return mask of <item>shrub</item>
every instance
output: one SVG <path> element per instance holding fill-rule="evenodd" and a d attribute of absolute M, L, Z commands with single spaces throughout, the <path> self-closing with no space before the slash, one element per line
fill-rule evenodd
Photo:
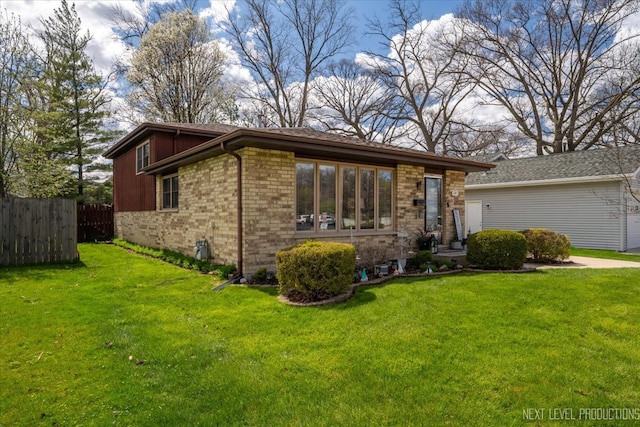
<path fill-rule="evenodd" d="M 229 276 L 235 272 L 236 272 L 236 268 L 235 264 L 227 264 L 229 265 L 224 265 L 217 268 L 214 272 L 219 278 L 224 279 L 226 280 Z"/>
<path fill-rule="evenodd" d="M 355 266 L 355 249 L 352 244 L 309 241 L 308 242 L 280 251 L 276 255 L 277 276 L 280 294 L 285 295 L 291 299 L 302 301 L 319 301 L 345 292 L 353 282 Z"/>
<path fill-rule="evenodd" d="M 201 272 L 207 273 L 216 269 L 216 274 L 222 278 L 226 279 L 228 274 L 218 274 L 217 271 L 224 269 L 224 273 L 230 269 L 229 274 L 235 270 L 235 265 L 223 266 L 217 266 L 206 260 L 197 260 L 193 257 L 185 255 L 181 253 L 167 249 L 158 249 L 137 245 L 122 239 L 114 238 L 112 242 L 116 245 L 136 253 L 159 259 L 168 263 L 179 266 L 184 268 L 197 270 Z"/>
<path fill-rule="evenodd" d="M 407 262 L 410 266 L 414 268 L 418 268 L 422 270 L 426 268 L 427 263 L 431 263 L 433 259 L 432 254 L 430 250 L 422 250 L 415 253 L 414 257 L 410 258 Z"/>
<path fill-rule="evenodd" d="M 265 268 L 260 268 L 254 273 L 253 278 L 258 281 L 266 281 L 268 277 L 268 270 Z"/>
<path fill-rule="evenodd" d="M 362 267 L 367 269 L 367 271 L 372 272 L 375 270 L 375 266 L 385 262 L 393 257 L 390 250 L 386 247 L 378 244 L 367 243 L 357 244 L 357 256 L 358 260 L 357 263 L 359 268 Z"/>
<path fill-rule="evenodd" d="M 526 260 L 527 248 L 526 240 L 522 234 L 517 232 L 506 230 L 485 230 L 469 235 L 467 242 L 467 261 L 471 264 L 479 267 L 483 269 L 494 269 L 498 270 L 509 269 L 520 269 Z"/>
<path fill-rule="evenodd" d="M 451 260 L 447 259 L 441 259 L 436 261 L 436 265 L 439 267 L 444 265 L 445 266 L 449 269 L 453 269 L 455 267 L 453 262 Z"/>
<path fill-rule="evenodd" d="M 527 248 L 532 257 L 534 262 L 543 263 L 547 263 L 568 258 L 570 254 L 570 240 L 567 235 L 543 228 L 532 228 L 520 232 L 524 235 L 527 242 Z"/>

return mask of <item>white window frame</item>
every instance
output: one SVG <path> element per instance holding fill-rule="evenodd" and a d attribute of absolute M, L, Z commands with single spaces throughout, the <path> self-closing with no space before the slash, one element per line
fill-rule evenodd
<path fill-rule="evenodd" d="M 142 169 L 150 165 L 150 141 L 147 140 L 136 147 L 136 174 L 143 174 Z M 146 158 L 144 155 L 145 148 L 146 146 L 147 153 Z"/>
<path fill-rule="evenodd" d="M 177 173 L 169 175 L 162 176 L 161 185 L 161 191 L 160 204 L 161 210 L 168 211 L 175 211 L 179 209 L 179 177 Z M 170 198 L 169 206 L 165 206 L 165 181 L 169 180 L 170 184 L 170 189 L 168 193 Z M 177 187 L 174 193 L 173 189 L 173 183 L 174 177 L 177 181 Z"/>

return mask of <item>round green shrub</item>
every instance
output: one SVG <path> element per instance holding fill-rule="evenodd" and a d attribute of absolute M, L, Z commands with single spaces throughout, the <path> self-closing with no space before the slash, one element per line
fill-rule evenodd
<path fill-rule="evenodd" d="M 494 270 L 513 270 L 521 268 L 526 260 L 527 248 L 526 240 L 522 234 L 518 232 L 506 230 L 483 230 L 469 236 L 467 242 L 467 261 L 471 264 L 483 269 Z"/>
<path fill-rule="evenodd" d="M 353 282 L 356 259 L 355 249 L 354 245 L 343 243 L 307 241 L 308 242 L 280 251 L 276 255 L 277 278 L 279 286 L 279 293 L 297 301 L 318 301 L 338 295 L 346 291 Z"/>
<path fill-rule="evenodd" d="M 266 281 L 268 277 L 268 270 L 265 268 L 260 268 L 254 273 L 253 278 L 258 281 Z"/>
<path fill-rule="evenodd" d="M 408 261 L 409 266 L 422 269 L 422 267 L 432 262 L 433 258 L 432 252 L 429 250 L 420 250 L 411 258 Z"/>
<path fill-rule="evenodd" d="M 541 263 L 549 263 L 560 260 L 567 259 L 570 254 L 570 249 L 571 245 L 569 237 L 567 235 L 543 228 L 531 228 L 520 232 L 524 235 L 527 242 L 528 251 L 531 255 L 534 262 Z"/>

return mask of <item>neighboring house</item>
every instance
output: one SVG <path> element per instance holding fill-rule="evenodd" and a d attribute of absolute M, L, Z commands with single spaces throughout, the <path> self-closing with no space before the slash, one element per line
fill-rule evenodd
<path fill-rule="evenodd" d="M 598 149 L 508 160 L 503 156 L 485 160 L 496 164 L 495 168 L 490 171 L 468 174 L 466 181 L 466 231 L 475 232 L 484 229 L 500 229 L 521 230 L 534 227 L 548 228 L 568 235 L 574 247 L 624 251 L 640 247 L 640 203 L 629 194 L 630 189 L 639 190 L 638 172 L 640 165 L 640 146 L 630 146 L 621 148 Z"/>
<path fill-rule="evenodd" d="M 255 129 L 218 125 L 158 124 L 143 123 L 108 150 L 103 156 L 113 159 L 115 228 L 116 236 L 146 246 L 168 248 L 193 255 L 195 242 L 206 238 L 211 250 L 210 257 L 214 262 L 237 265 L 241 273 L 249 275 L 261 268 L 275 269 L 275 254 L 279 250 L 309 239 L 349 242 L 359 245 L 373 245 L 399 257 L 400 246 L 405 252 L 415 246 L 415 233 L 421 229 L 435 230 L 445 246 L 456 237 L 453 208 L 464 212 L 464 179 L 467 172 L 490 170 L 492 165 L 375 143 L 308 129 Z"/>

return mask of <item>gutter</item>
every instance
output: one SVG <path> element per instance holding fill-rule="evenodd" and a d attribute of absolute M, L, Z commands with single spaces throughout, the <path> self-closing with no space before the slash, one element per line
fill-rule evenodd
<path fill-rule="evenodd" d="M 236 176 L 237 182 L 237 203 L 236 207 L 237 211 L 237 253 L 238 263 L 237 267 L 239 275 L 242 276 L 243 272 L 243 226 L 242 222 L 243 214 L 242 191 L 242 159 L 240 155 L 228 149 L 225 145 L 225 141 L 220 142 L 220 147 L 223 152 L 235 157 L 237 164 L 237 172 Z"/>
<path fill-rule="evenodd" d="M 547 185 L 574 184 L 581 183 L 603 182 L 614 181 L 621 181 L 624 177 L 620 175 L 599 175 L 601 176 L 582 177 L 546 179 L 530 181 L 521 181 L 499 182 L 480 184 L 465 184 L 465 190 L 470 190 L 515 187 L 525 187 Z"/>

